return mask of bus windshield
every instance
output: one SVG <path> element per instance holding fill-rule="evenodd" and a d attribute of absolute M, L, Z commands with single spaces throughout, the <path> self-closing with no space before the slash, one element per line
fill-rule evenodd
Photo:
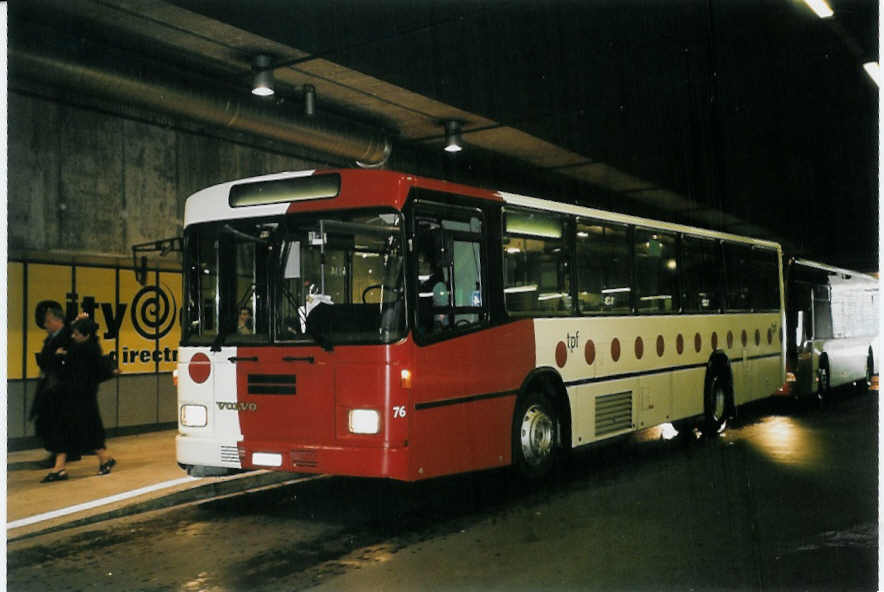
<path fill-rule="evenodd" d="M 185 230 L 185 304 L 182 341 L 184 345 L 240 345 L 272 343 L 319 344 L 329 350 L 339 344 L 393 343 L 405 335 L 401 215 L 394 211 L 331 213 L 243 219 L 194 225 Z"/>

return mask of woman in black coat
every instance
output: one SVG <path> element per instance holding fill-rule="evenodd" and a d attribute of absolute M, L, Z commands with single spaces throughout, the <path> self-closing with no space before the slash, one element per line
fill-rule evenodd
<path fill-rule="evenodd" d="M 50 443 L 49 450 L 56 453 L 55 467 L 42 481 L 47 482 L 67 479 L 65 464 L 68 456 L 94 451 L 99 457 L 99 475 L 108 474 L 116 463 L 106 450 L 105 433 L 98 408 L 97 395 L 99 383 L 111 377 L 113 372 L 108 365 L 95 336 L 96 324 L 88 318 L 80 318 L 71 325 L 71 341 L 67 350 L 62 350 L 64 358 L 61 374 L 62 387 L 58 393 L 55 436 Z"/>

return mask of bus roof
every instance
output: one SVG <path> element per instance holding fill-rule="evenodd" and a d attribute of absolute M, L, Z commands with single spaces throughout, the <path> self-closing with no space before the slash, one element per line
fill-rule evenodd
<path fill-rule="evenodd" d="M 488 190 L 399 172 L 355 169 L 329 169 L 285 172 L 242 179 L 215 185 L 199 191 L 186 198 L 184 227 L 201 222 L 279 215 L 294 211 L 320 211 L 326 209 L 343 209 L 372 206 L 402 208 L 412 187 L 445 193 L 450 193 L 541 210 L 640 226 L 665 231 L 679 232 L 701 237 L 742 242 L 779 250 L 780 246 L 774 242 L 699 228 L 505 192 Z M 336 194 L 314 192 L 307 196 L 277 198 L 264 202 L 259 199 L 249 201 L 247 205 L 231 205 L 231 190 L 249 185 L 268 186 L 292 180 L 305 179 L 322 175 L 338 176 L 340 180 L 339 190 Z"/>
<path fill-rule="evenodd" d="M 775 242 L 683 225 L 602 210 L 560 202 L 545 200 L 511 193 L 499 192 L 505 202 L 511 204 L 535 209 L 568 214 L 584 217 L 634 225 L 658 230 L 689 234 L 695 236 L 708 238 L 742 242 L 780 250 L 780 245 Z"/>
<path fill-rule="evenodd" d="M 789 263 L 793 265 L 798 265 L 831 273 L 848 277 L 843 279 L 851 279 L 859 281 L 867 281 L 877 283 L 878 279 L 874 276 L 853 270 L 832 266 L 828 264 L 810 260 L 797 258 L 792 258 Z"/>

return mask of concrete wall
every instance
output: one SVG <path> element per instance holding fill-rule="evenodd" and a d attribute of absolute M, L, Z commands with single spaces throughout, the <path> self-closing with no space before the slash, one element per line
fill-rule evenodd
<path fill-rule="evenodd" d="M 213 184 L 259 174 L 329 165 L 317 160 L 306 160 L 256 147 L 245 138 L 240 142 L 114 115 L 95 108 L 81 107 L 55 100 L 11 92 L 9 96 L 8 175 L 8 245 L 11 252 L 34 252 L 49 261 L 61 254 L 95 254 L 130 258 L 130 245 L 180 235 L 185 198 L 194 191 Z"/>

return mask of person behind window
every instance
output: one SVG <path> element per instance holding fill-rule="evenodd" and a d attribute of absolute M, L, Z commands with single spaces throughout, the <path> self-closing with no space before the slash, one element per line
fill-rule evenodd
<path fill-rule="evenodd" d="M 237 333 L 241 335 L 252 335 L 253 330 L 252 310 L 248 307 L 244 306 L 240 308 L 237 323 Z"/>
<path fill-rule="evenodd" d="M 419 292 L 423 301 L 429 301 L 430 305 L 426 320 L 433 319 L 428 323 L 424 322 L 428 329 L 434 331 L 448 326 L 448 320 L 447 309 L 450 304 L 450 292 L 443 268 L 437 264 L 432 264 L 432 271 L 426 279 L 421 282 Z"/>

